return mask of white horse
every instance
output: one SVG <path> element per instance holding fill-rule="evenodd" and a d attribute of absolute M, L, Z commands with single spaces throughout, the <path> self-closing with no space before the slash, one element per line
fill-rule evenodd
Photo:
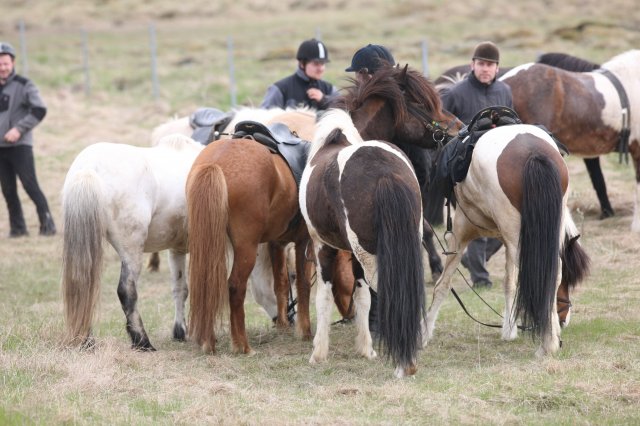
<path fill-rule="evenodd" d="M 188 293 L 186 275 L 187 232 L 185 186 L 187 174 L 203 146 L 183 135 L 170 135 L 165 137 L 152 149 L 112 143 L 97 143 L 86 148 L 76 157 L 67 174 L 63 188 L 64 232 L 62 285 L 64 298 L 67 340 L 73 343 L 92 345 L 91 328 L 98 298 L 102 267 L 103 243 L 105 239 L 114 247 L 122 262 L 118 293 L 127 321 L 127 330 L 132 340 L 133 349 L 153 350 L 136 305 L 137 299 L 136 285 L 140 275 L 143 253 L 168 249 L 175 308 L 173 338 L 184 341 L 186 330 L 184 306 Z M 252 282 L 261 282 L 268 289 L 273 280 L 267 245 L 262 245 L 259 250 L 257 265 L 252 276 Z M 277 313 L 275 295 L 259 287 L 253 295 L 272 319 Z"/>
<path fill-rule="evenodd" d="M 443 273 L 435 285 L 432 303 L 427 313 L 427 322 L 423 326 L 423 347 L 432 336 L 440 307 L 451 287 L 451 279 L 469 242 L 474 239 L 483 236 L 499 238 L 506 246 L 506 261 L 504 285 L 505 303 L 502 338 L 510 341 L 517 337 L 516 319 L 520 316 L 524 326 L 542 339 L 537 355 L 552 354 L 559 349 L 560 325 L 554 305 L 559 284 L 573 287 L 588 274 L 589 259 L 577 241 L 578 233 L 566 205 L 569 179 L 567 167 L 555 143 L 547 133 L 538 127 L 530 125 L 510 125 L 490 130 L 480 137 L 475 147 L 467 176 L 454 187 L 458 206 L 454 220 L 453 231 L 458 243 L 455 253 L 447 256 Z"/>

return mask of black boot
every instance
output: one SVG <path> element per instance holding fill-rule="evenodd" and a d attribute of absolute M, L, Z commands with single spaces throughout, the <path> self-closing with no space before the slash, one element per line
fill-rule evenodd
<path fill-rule="evenodd" d="M 52 216 L 48 211 L 41 219 L 40 229 L 39 234 L 43 236 L 51 236 L 56 234 L 57 230 L 52 218 Z"/>

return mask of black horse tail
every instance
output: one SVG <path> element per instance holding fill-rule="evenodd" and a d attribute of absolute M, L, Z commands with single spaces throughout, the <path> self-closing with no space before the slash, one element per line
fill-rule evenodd
<path fill-rule="evenodd" d="M 565 235 L 560 254 L 562 262 L 562 282 L 567 285 L 569 289 L 575 288 L 580 283 L 589 275 L 591 262 L 589 257 L 582 247 L 578 240 L 581 235 L 571 232 L 575 227 L 568 211 L 565 214 Z"/>
<path fill-rule="evenodd" d="M 563 212 L 563 197 L 560 176 L 555 164 L 544 155 L 536 155 L 529 158 L 525 164 L 523 178 L 523 191 L 521 213 L 519 271 L 518 278 L 519 286 L 516 298 L 516 316 L 520 317 L 525 328 L 531 330 L 534 337 L 546 334 L 551 326 L 551 314 L 555 304 L 560 248 L 561 225 Z"/>
<path fill-rule="evenodd" d="M 419 226 L 421 219 L 420 196 L 407 185 L 392 177 L 385 177 L 379 180 L 376 190 L 374 220 L 377 234 L 378 298 L 378 317 L 380 321 L 380 341 L 389 357 L 399 366 L 406 368 L 415 364 L 421 340 L 421 320 L 424 316 L 425 311 L 423 265 L 421 251 L 421 236 Z"/>

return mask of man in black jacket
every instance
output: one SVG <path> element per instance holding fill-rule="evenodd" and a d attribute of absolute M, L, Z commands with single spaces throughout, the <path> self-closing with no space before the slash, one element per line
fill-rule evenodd
<path fill-rule="evenodd" d="M 296 56 L 298 67 L 295 73 L 275 83 L 268 88 L 260 108 L 268 108 L 277 107 L 281 108 L 305 106 L 317 109 L 325 109 L 330 99 L 338 93 L 335 87 L 322 79 L 325 69 L 325 65 L 329 60 L 328 50 L 322 41 L 314 39 L 303 41 L 298 49 Z"/>
<path fill-rule="evenodd" d="M 513 109 L 512 93 L 508 85 L 496 79 L 499 67 L 499 50 L 493 42 L 482 42 L 475 47 L 471 63 L 471 71 L 467 78 L 453 86 L 442 94 L 443 106 L 467 125 L 478 111 L 490 106 L 505 106 Z M 478 238 L 470 243 L 462 259 L 462 264 L 470 270 L 474 288 L 490 288 L 492 284 L 486 266 L 486 262 L 503 244 L 495 238 Z"/>
<path fill-rule="evenodd" d="M 28 234 L 17 190 L 17 177 L 19 177 L 24 189 L 35 204 L 40 222 L 40 235 L 55 235 L 56 229 L 46 199 L 39 186 L 36 176 L 33 149 L 32 129 L 42 121 L 47 111 L 37 88 L 30 80 L 15 73 L 15 49 L 8 43 L 0 41 L 0 182 L 3 194 L 8 207 L 10 224 L 10 237 L 20 237 Z"/>

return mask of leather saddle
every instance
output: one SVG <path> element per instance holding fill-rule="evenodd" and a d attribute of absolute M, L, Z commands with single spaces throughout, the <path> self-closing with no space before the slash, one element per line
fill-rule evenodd
<path fill-rule="evenodd" d="M 213 141 L 219 139 L 220 133 L 229 123 L 232 119 L 234 115 L 233 113 L 226 113 L 216 108 L 204 107 L 196 110 L 189 118 L 189 124 L 194 129 L 191 138 L 204 145 L 207 145 Z"/>
<path fill-rule="evenodd" d="M 267 125 L 257 122 L 248 120 L 237 123 L 234 131 L 233 138 L 250 138 L 265 146 L 273 153 L 281 155 L 287 163 L 294 176 L 296 183 L 299 189 L 300 180 L 307 160 L 310 147 L 310 143 L 300 138 L 283 123 L 274 123 Z"/>

